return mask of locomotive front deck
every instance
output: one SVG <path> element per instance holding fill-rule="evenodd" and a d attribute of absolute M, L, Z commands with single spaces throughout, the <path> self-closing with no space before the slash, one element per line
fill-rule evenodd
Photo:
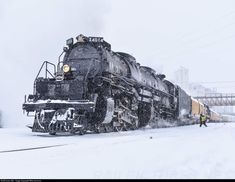
<path fill-rule="evenodd" d="M 45 101 L 31 102 L 27 102 L 23 104 L 23 110 L 25 110 L 27 112 L 33 112 L 37 110 L 55 110 L 64 109 L 73 108 L 77 110 L 83 110 L 89 112 L 94 112 L 95 104 L 96 103 L 87 100 L 73 101 L 52 100 L 47 100 Z"/>

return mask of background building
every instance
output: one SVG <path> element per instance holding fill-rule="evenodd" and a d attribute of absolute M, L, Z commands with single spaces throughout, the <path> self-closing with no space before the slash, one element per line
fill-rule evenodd
<path fill-rule="evenodd" d="M 180 67 L 179 69 L 174 72 L 174 82 L 185 90 L 188 91 L 189 85 L 189 70 L 183 67 Z"/>

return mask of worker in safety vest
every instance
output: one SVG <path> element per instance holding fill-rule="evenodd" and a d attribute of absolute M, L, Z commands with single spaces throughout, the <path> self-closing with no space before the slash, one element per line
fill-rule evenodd
<path fill-rule="evenodd" d="M 207 127 L 206 122 L 208 118 L 206 118 L 208 117 L 202 114 L 200 114 L 200 128 L 203 124 L 204 125 Z"/>

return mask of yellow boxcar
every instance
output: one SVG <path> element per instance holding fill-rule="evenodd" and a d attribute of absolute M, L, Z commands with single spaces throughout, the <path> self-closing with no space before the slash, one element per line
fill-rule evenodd
<path fill-rule="evenodd" d="M 192 98 L 192 110 L 191 115 L 194 116 L 199 116 L 200 112 L 200 105 L 198 101 L 196 99 Z"/>

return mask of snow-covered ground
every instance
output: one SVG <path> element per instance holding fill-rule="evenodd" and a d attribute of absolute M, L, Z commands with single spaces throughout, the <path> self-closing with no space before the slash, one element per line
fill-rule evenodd
<path fill-rule="evenodd" d="M 164 129 L 144 130 L 116 133 L 87 135 L 83 136 L 61 136 L 55 137 L 44 134 L 38 134 L 32 133 L 28 128 L 16 129 L 0 129 L 0 178 L 45 179 L 52 179 L 103 178 L 235 178 L 235 123 L 215 124 L 210 123 L 208 128 L 202 127 L 200 129 L 198 125 Z"/>

